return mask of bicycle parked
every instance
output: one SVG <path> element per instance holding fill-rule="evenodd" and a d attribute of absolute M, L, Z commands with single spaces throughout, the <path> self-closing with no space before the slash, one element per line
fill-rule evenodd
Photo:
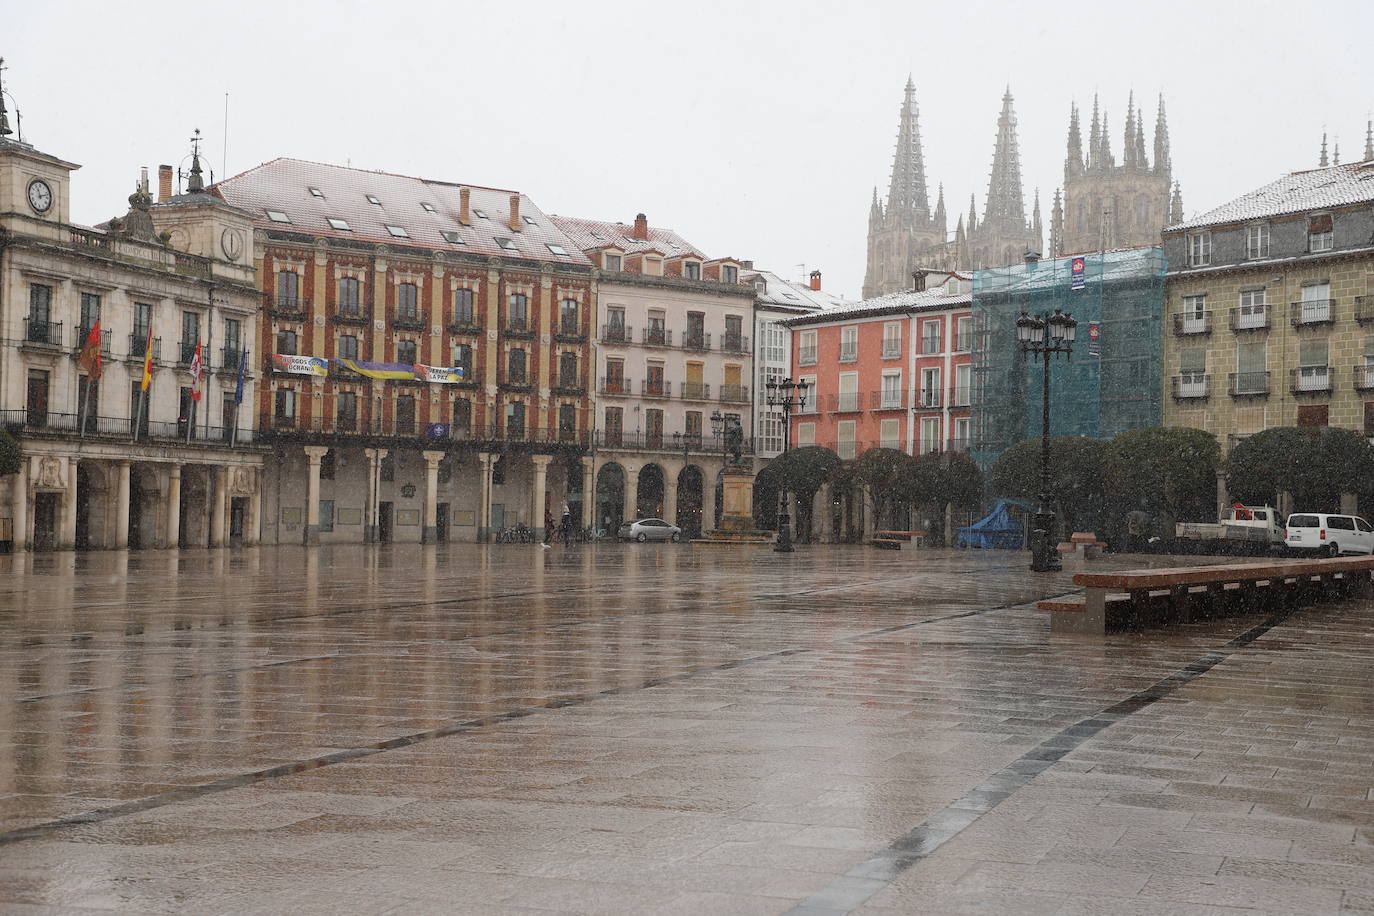
<path fill-rule="evenodd" d="M 527 544 L 534 543 L 536 539 L 534 531 L 523 523 L 501 529 L 497 532 L 495 540 L 497 544 L 512 544 L 516 543 Z"/>

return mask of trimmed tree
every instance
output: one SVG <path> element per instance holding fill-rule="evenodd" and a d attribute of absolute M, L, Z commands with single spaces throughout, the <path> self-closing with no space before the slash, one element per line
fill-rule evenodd
<path fill-rule="evenodd" d="M 1182 520 L 1210 520 L 1215 513 L 1216 473 L 1220 464 L 1220 447 L 1215 435 L 1202 430 L 1180 427 L 1161 427 L 1124 432 L 1108 443 L 1104 457 L 1106 480 L 1114 501 L 1113 516 L 1107 523 L 1120 526 L 1126 512 L 1141 510 L 1160 520 L 1160 530 L 1172 534 L 1176 522 Z"/>
<path fill-rule="evenodd" d="M 19 443 L 7 430 L 0 428 L 0 475 L 16 474 L 20 470 L 21 460 L 21 455 Z"/>
<path fill-rule="evenodd" d="M 950 527 L 952 510 L 971 508 L 981 502 L 983 490 L 983 476 L 975 461 L 968 454 L 931 452 L 911 458 L 903 485 L 904 497 L 919 507 L 925 517 L 941 519 L 944 527 Z M 948 532 L 929 532 L 943 543 Z"/>
<path fill-rule="evenodd" d="M 1102 530 L 1107 517 L 1104 457 L 1107 443 L 1084 437 L 1054 437 L 1049 440 L 1050 477 L 1048 494 L 1065 532 Z M 999 495 L 1038 501 L 1041 485 L 1041 439 L 1027 439 L 1014 445 L 999 456 L 990 474 L 992 489 Z"/>
<path fill-rule="evenodd" d="M 770 520 L 776 525 L 776 508 L 779 489 L 784 486 L 796 497 L 801 508 L 793 522 L 800 532 L 810 531 L 810 508 L 816 492 L 830 477 L 840 462 L 838 455 L 830 449 L 817 446 L 804 446 L 788 450 L 770 461 L 755 477 L 755 514 L 761 525 Z"/>
<path fill-rule="evenodd" d="M 1374 447 L 1359 433 L 1353 430 L 1327 427 L 1275 427 L 1247 437 L 1233 448 L 1227 462 L 1228 486 L 1235 498 L 1248 503 L 1273 503 L 1280 492 L 1291 492 L 1298 511 L 1337 510 L 1341 493 L 1352 492 L 1364 499 L 1374 495 Z"/>
<path fill-rule="evenodd" d="M 907 501 L 905 483 L 912 458 L 904 452 L 888 448 L 874 448 L 866 450 L 855 462 L 854 474 L 868 489 L 873 500 L 875 517 L 874 528 L 881 528 L 897 524 L 894 517 L 896 505 Z"/>

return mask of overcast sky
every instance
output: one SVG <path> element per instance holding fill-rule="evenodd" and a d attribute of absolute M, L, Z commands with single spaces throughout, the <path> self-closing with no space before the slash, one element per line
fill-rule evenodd
<path fill-rule="evenodd" d="M 1097 91 L 1108 111 L 1118 160 L 1127 94 L 1133 88 L 1152 125 L 1157 94 L 1167 97 L 1174 166 L 1188 213 L 1200 212 L 1290 170 L 1315 166 L 1323 127 L 1340 138 L 1344 160 L 1359 158 L 1374 94 L 1369 38 L 1374 32 L 1374 2 L 1330 0 L 1311 15 L 1303 3 L 1204 1 L 1044 5 L 1033 15 L 1024 3 L 964 2 L 656 4 L 321 2 L 38 3 L 4 0 L 5 87 L 21 108 L 26 141 L 83 166 L 74 179 L 73 219 L 89 224 L 123 212 L 139 166 L 180 161 L 197 126 L 217 178 L 225 164 L 225 92 L 229 92 L 228 175 L 282 155 L 524 191 L 546 212 L 630 221 L 638 210 L 714 255 L 744 258 L 793 278 L 804 265 L 824 271 L 825 287 L 857 298 L 864 276 L 866 219 L 873 185 L 886 191 L 902 89 L 909 73 L 916 82 L 930 190 L 943 181 L 953 217 L 975 192 L 982 213 L 1001 94 L 1007 83 L 1015 96 L 1027 202 L 1038 186 L 1048 229 L 1050 198 L 1061 179 L 1070 101 L 1086 109 Z"/>

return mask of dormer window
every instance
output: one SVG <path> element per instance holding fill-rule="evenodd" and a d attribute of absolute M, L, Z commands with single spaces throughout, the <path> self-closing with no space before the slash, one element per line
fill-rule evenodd
<path fill-rule="evenodd" d="M 644 273 L 653 276 L 661 276 L 663 272 L 662 267 L 663 259 L 658 257 L 649 256 L 644 258 Z"/>
<path fill-rule="evenodd" d="M 370 194 L 365 195 L 368 202 L 374 205 L 381 205 L 381 200 L 374 195 Z"/>
<path fill-rule="evenodd" d="M 421 206 L 424 211 L 434 213 L 438 211 L 435 206 L 428 202 L 421 202 Z"/>
<path fill-rule="evenodd" d="M 564 257 L 568 256 L 568 251 L 558 244 L 546 243 L 546 247 L 555 255 Z"/>
<path fill-rule="evenodd" d="M 291 224 L 291 221 L 285 212 L 269 209 L 264 211 L 269 219 L 274 222 Z"/>
<path fill-rule="evenodd" d="M 472 213 L 479 218 L 485 219 L 489 218 L 487 213 L 483 210 L 479 208 L 473 208 Z"/>
<path fill-rule="evenodd" d="M 403 227 L 394 225 L 386 224 L 385 227 L 391 236 L 399 238 L 409 238 L 407 230 Z"/>
<path fill-rule="evenodd" d="M 1211 248 L 1211 241 L 1210 232 L 1204 231 L 1191 234 L 1187 237 L 1188 249 L 1188 266 L 1193 267 L 1205 266 L 1210 264 Z"/>
<path fill-rule="evenodd" d="M 1309 252 L 1315 252 L 1327 251 L 1333 249 L 1333 219 L 1331 214 L 1318 214 L 1309 218 Z"/>
<path fill-rule="evenodd" d="M 1269 227 L 1267 223 L 1259 223 L 1246 227 L 1246 259 L 1255 259 L 1269 257 Z"/>
<path fill-rule="evenodd" d="M 351 231 L 351 228 L 347 221 L 341 218 L 327 217 L 327 222 L 331 228 L 343 231 Z"/>
<path fill-rule="evenodd" d="M 701 279 L 701 263 L 694 261 L 686 261 L 683 265 L 683 276 L 688 279 L 697 280 Z"/>
<path fill-rule="evenodd" d="M 620 255 L 607 253 L 603 254 L 602 263 L 603 269 L 610 272 L 620 272 L 622 268 L 622 259 Z"/>
<path fill-rule="evenodd" d="M 448 243 L 457 245 L 466 244 L 457 231 L 450 230 L 441 230 L 441 235 Z"/>
<path fill-rule="evenodd" d="M 321 189 L 317 187 L 309 187 L 308 190 L 310 194 L 314 197 L 321 199 L 325 199 L 325 196 Z"/>
<path fill-rule="evenodd" d="M 721 269 L 721 278 L 722 282 L 727 283 L 734 284 L 738 282 L 738 267 L 731 265 L 723 265 Z"/>
<path fill-rule="evenodd" d="M 516 251 L 518 250 L 511 238 L 501 237 L 493 237 L 496 244 L 502 249 L 510 251 Z"/>

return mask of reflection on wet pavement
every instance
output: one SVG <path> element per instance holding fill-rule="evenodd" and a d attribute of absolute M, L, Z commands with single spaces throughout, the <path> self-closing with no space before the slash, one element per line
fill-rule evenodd
<path fill-rule="evenodd" d="M 768 913 L 999 912 L 1092 913 L 1363 912 L 1374 908 L 1373 605 L 1354 601 L 1097 640 L 1050 636 L 1047 619 L 1027 603 L 1071 590 L 1071 573 L 1031 576 L 1018 554 L 814 548 L 783 556 L 765 550 L 607 545 L 563 550 L 460 545 L 0 556 L 0 911 L 27 905 L 145 912 L 463 912 Z"/>

